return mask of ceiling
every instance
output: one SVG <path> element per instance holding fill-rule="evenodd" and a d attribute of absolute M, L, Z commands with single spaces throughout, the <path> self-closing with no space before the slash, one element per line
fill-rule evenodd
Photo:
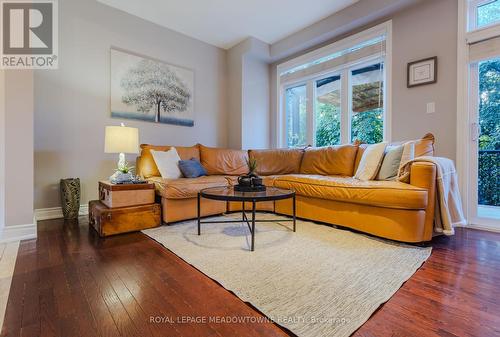
<path fill-rule="evenodd" d="M 216 46 L 227 49 L 240 42 L 250 36 L 271 44 L 359 1 L 360 0 L 252 0 L 248 1 L 236 0 L 98 0 L 100 2 L 144 19 Z"/>

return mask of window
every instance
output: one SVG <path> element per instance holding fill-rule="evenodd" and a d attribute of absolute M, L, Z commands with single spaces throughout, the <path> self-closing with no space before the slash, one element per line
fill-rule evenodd
<path fill-rule="evenodd" d="M 286 110 L 287 132 L 287 143 L 288 147 L 302 147 L 307 145 L 306 116 L 306 88 L 305 84 L 300 86 L 292 87 L 286 89 Z"/>
<path fill-rule="evenodd" d="M 321 146 L 341 144 L 340 128 L 341 118 L 341 107 L 340 103 L 341 97 L 341 75 L 334 75 L 315 81 L 316 91 L 315 118 L 315 146 Z"/>
<path fill-rule="evenodd" d="M 500 0 L 471 0 L 469 3 L 469 31 L 479 29 L 500 23 Z"/>
<path fill-rule="evenodd" d="M 351 113 L 351 140 L 357 139 L 369 143 L 383 142 L 383 63 L 379 63 L 372 65 L 352 70 L 351 75 L 352 108 Z"/>
<path fill-rule="evenodd" d="M 301 147 L 309 145 L 320 146 L 335 145 L 359 140 L 368 143 L 376 143 L 388 138 L 387 115 L 387 60 L 390 52 L 387 47 L 390 36 L 390 23 L 386 23 L 372 29 L 300 57 L 278 66 L 278 84 L 281 97 L 279 108 L 278 133 L 278 146 Z"/>

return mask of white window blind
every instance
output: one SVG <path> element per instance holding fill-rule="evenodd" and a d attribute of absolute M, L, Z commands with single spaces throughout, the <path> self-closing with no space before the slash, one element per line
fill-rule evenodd
<path fill-rule="evenodd" d="M 386 48 L 386 44 L 385 39 L 372 44 L 347 52 L 342 53 L 337 57 L 328 60 L 317 64 L 313 64 L 303 69 L 292 72 L 288 72 L 281 75 L 280 78 L 281 83 L 288 83 L 319 74 L 341 66 L 360 62 L 369 57 L 381 57 L 385 56 Z"/>
<path fill-rule="evenodd" d="M 500 36 L 495 37 L 485 40 L 469 44 L 469 62 L 476 62 L 496 57 L 499 55 L 500 45 Z"/>

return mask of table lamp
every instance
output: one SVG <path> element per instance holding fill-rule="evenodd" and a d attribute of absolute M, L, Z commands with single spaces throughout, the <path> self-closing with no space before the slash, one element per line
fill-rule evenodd
<path fill-rule="evenodd" d="M 134 180 L 134 176 L 131 171 L 132 167 L 128 166 L 125 158 L 125 154 L 139 154 L 139 133 L 137 128 L 126 127 L 122 122 L 120 126 L 106 126 L 105 131 L 105 153 L 119 153 L 119 158 L 116 171 L 110 178 L 111 182 L 118 183 L 128 182 Z"/>

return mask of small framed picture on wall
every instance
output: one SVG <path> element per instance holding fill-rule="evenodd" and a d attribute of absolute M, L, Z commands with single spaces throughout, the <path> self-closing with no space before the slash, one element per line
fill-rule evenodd
<path fill-rule="evenodd" d="M 428 58 L 408 63 L 407 68 L 407 88 L 435 83 L 437 82 L 437 56 Z"/>

